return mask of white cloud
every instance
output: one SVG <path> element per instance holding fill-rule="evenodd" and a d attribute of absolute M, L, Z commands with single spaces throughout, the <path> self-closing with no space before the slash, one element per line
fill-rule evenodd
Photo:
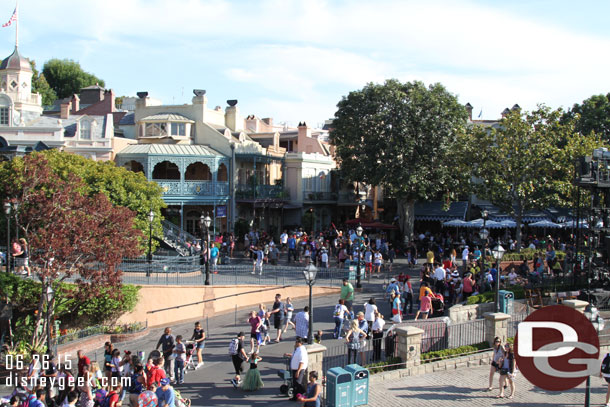
<path fill-rule="evenodd" d="M 529 110 L 541 101 L 553 106 L 569 106 L 593 94 L 610 91 L 610 55 L 602 51 L 610 48 L 610 38 L 575 32 L 570 27 L 543 22 L 538 16 L 517 15 L 498 6 L 477 4 L 473 1 L 437 1 L 389 0 L 374 2 L 359 0 L 263 0 L 255 2 L 219 0 L 115 0 L 97 1 L 65 0 L 57 2 L 32 0 L 21 4 L 23 52 L 36 59 L 52 56 L 88 61 L 87 69 L 95 73 L 102 68 L 107 84 L 128 89 L 139 88 L 148 90 L 202 86 L 201 81 L 210 82 L 244 101 L 251 100 L 250 111 L 263 110 L 281 120 L 317 117 L 318 122 L 333 115 L 336 102 L 350 90 L 361 88 L 365 83 L 395 77 L 405 80 L 420 79 L 426 82 L 441 82 L 464 102 L 470 102 L 488 118 L 495 118 L 504 108 L 516 103 Z M 557 4 L 570 12 L 574 4 Z M 113 66 L 105 59 L 114 57 Z"/>

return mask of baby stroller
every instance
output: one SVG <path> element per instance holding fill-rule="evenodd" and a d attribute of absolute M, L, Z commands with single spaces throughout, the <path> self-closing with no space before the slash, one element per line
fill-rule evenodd
<path fill-rule="evenodd" d="M 186 374 L 189 369 L 194 370 L 196 370 L 196 366 L 194 362 L 194 358 L 193 356 L 195 352 L 195 346 L 193 342 L 187 342 L 185 348 L 185 355 L 184 374 Z"/>
<path fill-rule="evenodd" d="M 295 388 L 293 387 L 293 383 L 291 374 L 290 365 L 290 358 L 286 358 L 286 369 L 278 370 L 278 377 L 283 380 L 283 384 L 280 387 L 280 392 L 286 395 L 292 399 L 295 394 Z"/>
<path fill-rule="evenodd" d="M 444 316 L 444 309 L 445 311 L 444 301 L 442 295 L 437 295 L 436 297 L 432 297 L 431 303 L 432 305 L 432 313 L 431 317 L 433 318 L 436 317 L 440 317 Z"/>

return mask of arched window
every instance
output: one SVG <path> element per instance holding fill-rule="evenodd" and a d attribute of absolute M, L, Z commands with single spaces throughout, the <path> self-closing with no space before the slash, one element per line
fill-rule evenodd
<path fill-rule="evenodd" d="M 143 165 L 140 162 L 133 160 L 130 161 L 124 164 L 124 168 L 125 168 L 130 171 L 135 172 L 140 172 L 144 173 Z"/>
<path fill-rule="evenodd" d="M 91 138 L 91 122 L 87 120 L 81 120 L 80 123 L 80 139 L 85 140 L 90 140 Z"/>
<path fill-rule="evenodd" d="M 0 126 L 10 126 L 11 112 L 11 108 L 12 104 L 11 100 L 8 96 L 4 95 L 0 95 Z"/>
<path fill-rule="evenodd" d="M 185 175 L 185 181 L 195 181 L 212 180 L 212 175 L 209 167 L 201 162 L 198 162 L 191 164 L 187 167 Z"/>
<path fill-rule="evenodd" d="M 220 181 L 227 181 L 228 179 L 228 172 L 227 168 L 225 164 L 220 164 L 219 168 L 218 166 L 217 180 Z"/>
<path fill-rule="evenodd" d="M 167 161 L 162 161 L 164 162 L 159 163 L 154 167 L 153 174 L 153 179 L 158 180 L 180 180 L 180 173 L 179 169 L 177 165 L 171 162 Z"/>

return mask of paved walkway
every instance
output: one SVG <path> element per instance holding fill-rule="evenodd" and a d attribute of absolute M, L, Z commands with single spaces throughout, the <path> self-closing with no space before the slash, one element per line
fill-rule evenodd
<path fill-rule="evenodd" d="M 577 388 L 564 392 L 553 392 L 542 390 L 532 385 L 520 374 L 516 379 L 516 390 L 514 399 L 505 398 L 501 399 L 494 398 L 499 394 L 497 374 L 494 383 L 494 389 L 491 393 L 486 391 L 488 380 L 489 367 L 485 366 L 463 370 L 456 370 L 394 380 L 374 382 L 369 393 L 369 406 L 411 406 L 415 407 L 454 406 L 474 407 L 479 406 L 521 406 L 525 407 L 548 406 L 584 406 L 585 388 L 584 383 Z M 591 382 L 591 406 L 605 405 L 606 383 L 600 377 L 592 377 Z M 510 388 L 506 388 L 505 395 L 510 395 Z"/>

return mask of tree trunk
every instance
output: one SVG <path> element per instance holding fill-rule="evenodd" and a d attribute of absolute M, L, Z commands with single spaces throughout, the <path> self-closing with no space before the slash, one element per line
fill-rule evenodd
<path fill-rule="evenodd" d="M 523 215 L 522 210 L 520 210 L 515 214 L 516 228 L 516 248 L 519 253 L 521 249 L 522 237 L 521 229 L 522 225 L 522 219 Z"/>
<path fill-rule="evenodd" d="M 413 239 L 413 232 L 415 216 L 414 211 L 414 205 L 415 201 L 413 200 L 397 199 L 397 209 L 399 217 L 399 226 L 404 238 L 404 243 L 406 244 Z"/>

